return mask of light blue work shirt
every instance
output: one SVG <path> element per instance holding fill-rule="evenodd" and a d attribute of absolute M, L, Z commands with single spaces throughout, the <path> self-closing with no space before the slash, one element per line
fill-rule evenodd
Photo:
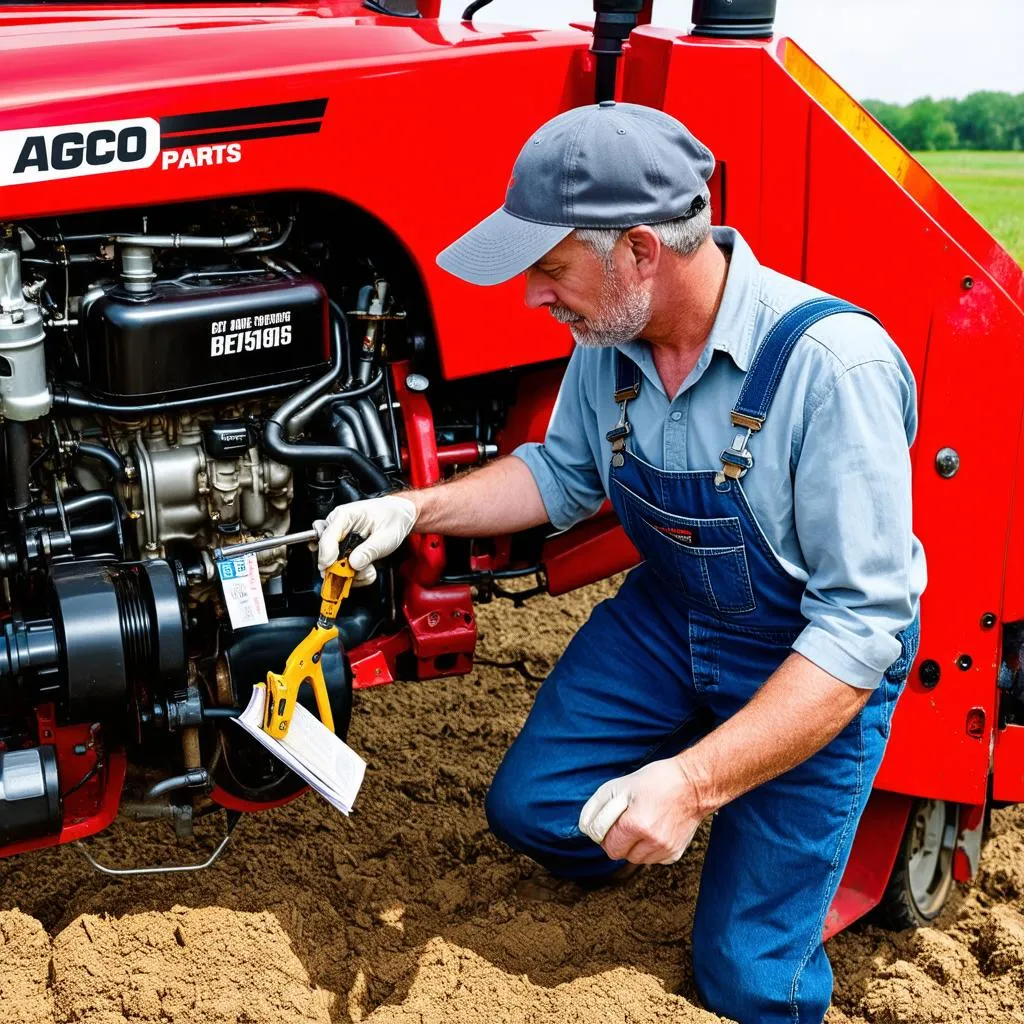
<path fill-rule="evenodd" d="M 910 446 L 917 428 L 915 380 L 905 358 L 881 326 L 860 314 L 842 313 L 821 320 L 797 341 L 762 429 L 748 442 L 755 464 L 740 482 L 760 527 L 783 569 L 806 585 L 800 608 L 809 623 L 791 647 L 832 675 L 855 687 L 874 688 L 901 650 L 895 635 L 913 620 L 926 580 L 925 552 L 912 531 Z M 742 237 L 732 228 L 713 228 L 714 241 L 731 257 L 722 301 L 702 354 L 674 397 L 667 397 L 648 344 L 638 340 L 615 346 L 639 366 L 645 379 L 638 398 L 629 404 L 632 451 L 657 468 L 670 471 L 721 470 L 720 453 L 737 434 L 729 418 L 756 347 L 783 312 L 822 292 L 760 265 Z M 605 435 L 618 421 L 615 391 L 615 348 L 576 347 L 568 365 L 543 444 L 527 443 L 513 451 L 533 472 L 552 525 L 563 530 L 595 513 L 608 495 L 611 449 Z"/>

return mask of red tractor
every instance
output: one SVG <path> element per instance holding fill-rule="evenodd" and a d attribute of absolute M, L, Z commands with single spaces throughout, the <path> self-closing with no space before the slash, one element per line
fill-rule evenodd
<path fill-rule="evenodd" d="M 518 149 L 534 128 L 558 112 L 605 95 L 661 108 L 680 118 L 719 158 L 711 190 L 716 220 L 737 226 L 763 263 L 873 310 L 905 353 L 919 381 L 921 421 L 914 454 L 916 526 L 930 564 L 919 658 L 898 708 L 890 746 L 826 929 L 832 935 L 882 900 L 903 924 L 933 918 L 953 883 L 975 871 L 986 807 L 1024 799 L 1024 511 L 1016 487 L 1024 397 L 1012 372 L 1024 345 L 1024 274 L 1007 253 L 851 98 L 792 41 L 770 36 L 774 2 L 696 0 L 691 34 L 651 24 L 651 3 L 597 1 L 595 24 L 541 32 L 472 21 L 440 22 L 438 0 L 291 0 L 275 4 L 7 3 L 0 10 L 0 406 L 3 448 L 0 547 L 0 856 L 82 839 L 109 826 L 121 806 L 189 828 L 193 814 L 224 807 L 230 817 L 287 802 L 301 790 L 300 780 L 229 721 L 316 620 L 320 579 L 309 547 L 270 547 L 256 561 L 267 622 L 233 629 L 213 550 L 304 529 L 337 504 L 435 480 L 543 436 L 571 341 L 563 327 L 526 311 L 518 282 L 483 291 L 441 272 L 434 255 L 495 207 Z M 336 727 L 345 732 L 354 689 L 469 671 L 476 641 L 474 602 L 506 595 L 509 577 L 535 577 L 537 589 L 557 595 L 628 567 L 638 558 L 608 510 L 564 534 L 541 530 L 474 543 L 420 535 L 343 605 L 338 622 L 345 654 L 327 675 Z"/>

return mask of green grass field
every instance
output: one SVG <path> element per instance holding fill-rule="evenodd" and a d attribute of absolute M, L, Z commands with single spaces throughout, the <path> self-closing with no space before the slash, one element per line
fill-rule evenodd
<path fill-rule="evenodd" d="M 951 151 L 947 152 L 918 152 L 914 155 L 1024 266 L 1024 152 Z"/>

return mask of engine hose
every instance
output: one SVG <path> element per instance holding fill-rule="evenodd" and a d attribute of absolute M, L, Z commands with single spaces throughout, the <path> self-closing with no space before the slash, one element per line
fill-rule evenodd
<path fill-rule="evenodd" d="M 384 371 L 380 370 L 368 383 L 339 392 L 330 392 L 318 396 L 289 420 L 289 427 L 294 430 L 298 430 L 323 408 L 337 403 L 350 402 L 370 394 L 383 384 L 386 376 Z"/>
<path fill-rule="evenodd" d="M 91 458 L 102 462 L 112 470 L 116 479 L 123 482 L 126 478 L 126 468 L 122 458 L 118 453 L 102 445 L 90 442 L 80 442 L 73 454 L 73 459 L 78 457 Z"/>
<path fill-rule="evenodd" d="M 332 415 L 331 421 L 333 426 L 336 417 L 344 421 L 352 431 L 356 439 L 356 447 L 365 453 L 372 454 L 369 438 L 363 418 L 353 404 L 339 402 L 331 407 Z"/>
<path fill-rule="evenodd" d="M 11 488 L 7 503 L 12 512 L 26 509 L 30 502 L 30 478 L 29 473 L 30 447 L 27 427 L 24 422 L 8 419 L 5 425 L 6 468 Z"/>
<path fill-rule="evenodd" d="M 263 445 L 266 453 L 281 464 L 328 464 L 338 466 L 348 471 L 360 481 L 366 491 L 375 494 L 392 490 L 388 477 L 377 468 L 369 458 L 354 448 L 341 445 L 296 444 L 286 441 L 279 423 L 269 419 L 264 428 Z"/>
<path fill-rule="evenodd" d="M 146 404 L 124 404 L 98 401 L 72 392 L 54 393 L 52 405 L 55 411 L 68 410 L 107 414 L 133 420 L 140 416 L 191 408 L 199 405 L 206 406 L 236 402 L 271 393 L 292 385 L 288 383 L 275 383 L 228 392 Z"/>
<path fill-rule="evenodd" d="M 332 315 L 331 320 L 332 364 L 327 373 L 311 382 L 284 402 L 272 415 L 268 424 L 276 423 L 283 428 L 288 426 L 292 417 L 310 401 L 320 395 L 338 379 L 342 369 L 342 364 L 349 342 L 346 318 L 340 308 L 334 300 L 329 300 Z"/>
<path fill-rule="evenodd" d="M 303 420 L 308 410 L 304 406 L 317 398 L 317 408 L 329 401 L 348 401 L 367 394 L 383 382 L 382 370 L 369 384 L 345 392 L 323 395 L 324 390 L 336 381 L 341 371 L 343 356 L 348 344 L 347 322 L 338 304 L 330 299 L 332 314 L 332 366 L 328 373 L 311 383 L 287 400 L 266 422 L 263 435 L 263 448 L 269 456 L 282 464 L 308 464 L 323 463 L 337 465 L 352 473 L 371 494 L 391 491 L 389 479 L 361 451 L 345 445 L 326 445 L 295 443 L 288 440 L 287 433 L 293 417 L 301 410 Z"/>
<path fill-rule="evenodd" d="M 68 524 L 68 531 L 73 541 L 90 539 L 113 532 L 116 536 L 119 550 L 123 553 L 125 547 L 119 507 L 116 499 L 113 494 L 106 492 L 92 492 L 67 500 L 63 505 L 65 517 L 100 507 L 109 507 L 110 517 L 107 522 L 96 524 Z M 48 526 L 59 525 L 61 520 L 59 507 L 53 504 L 30 509 L 26 515 L 26 523 L 42 523 Z"/>

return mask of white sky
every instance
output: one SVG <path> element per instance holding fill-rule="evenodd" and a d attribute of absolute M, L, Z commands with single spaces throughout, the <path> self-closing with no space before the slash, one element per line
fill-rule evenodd
<path fill-rule="evenodd" d="M 791 36 L 855 97 L 906 102 L 923 95 L 960 97 L 979 88 L 1024 92 L 1024 0 L 778 0 L 776 33 Z M 593 21 L 592 0 L 492 0 L 492 4 L 476 16 L 480 20 L 544 27 L 560 27 L 571 21 Z M 690 0 L 654 0 L 654 23 L 689 28 Z M 442 17 L 457 19 L 468 0 L 443 0 Z"/>

